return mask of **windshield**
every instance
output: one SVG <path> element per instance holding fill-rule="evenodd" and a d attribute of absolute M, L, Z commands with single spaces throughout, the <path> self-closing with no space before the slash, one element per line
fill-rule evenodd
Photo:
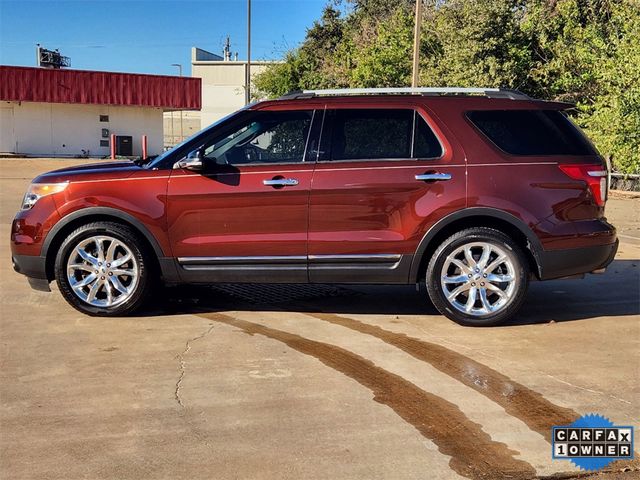
<path fill-rule="evenodd" d="M 204 129 L 194 134 L 160 155 L 152 160 L 153 161 L 143 166 L 143 168 L 151 169 L 170 168 L 173 163 L 181 158 L 190 151 L 190 146 L 200 143 L 198 139 L 208 137 L 211 132 L 225 122 L 242 112 L 243 112 L 252 105 L 247 105 L 241 109 L 226 116 L 218 120 Z M 178 155 L 180 158 L 173 158 L 174 154 Z"/>

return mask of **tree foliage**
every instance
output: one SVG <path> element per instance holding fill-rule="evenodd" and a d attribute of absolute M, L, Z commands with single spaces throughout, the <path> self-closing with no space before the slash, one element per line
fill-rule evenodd
<path fill-rule="evenodd" d="M 475 86 L 516 88 L 537 97 L 576 103 L 574 119 L 585 129 L 603 154 L 611 157 L 617 170 L 629 173 L 640 173 L 640 0 L 426 0 L 421 27 L 420 84 L 424 86 Z M 257 77 L 256 84 L 260 95 L 274 97 L 293 90 L 314 88 L 406 86 L 410 84 L 413 44 L 414 0 L 334 0 L 307 32 L 306 38 L 300 47 L 287 53 L 283 63 L 276 64 Z"/>

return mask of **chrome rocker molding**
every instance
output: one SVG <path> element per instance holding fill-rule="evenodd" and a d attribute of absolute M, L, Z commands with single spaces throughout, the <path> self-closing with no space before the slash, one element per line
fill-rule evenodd
<path fill-rule="evenodd" d="M 363 266 L 372 265 L 378 266 L 379 265 L 388 263 L 394 265 L 390 268 L 395 268 L 403 256 L 399 254 L 373 254 L 369 255 L 365 254 L 360 254 L 358 255 L 309 255 L 308 258 L 310 265 L 318 264 L 318 266 L 325 264 L 335 265 L 338 266 L 347 264 L 342 268 L 348 268 L 348 266 L 355 264 L 362 264 Z"/>
<path fill-rule="evenodd" d="M 412 255 L 394 254 L 373 254 L 371 255 L 331 255 L 283 256 L 211 257 L 179 257 L 180 275 L 185 282 L 206 283 L 232 282 L 247 283 L 272 282 L 291 283 L 406 283 Z"/>
<path fill-rule="evenodd" d="M 237 266 L 281 265 L 296 264 L 305 264 L 307 260 L 307 256 L 237 256 L 231 257 L 178 257 L 178 263 L 186 269 L 197 269 L 206 266 L 226 266 L 230 265 Z"/>
<path fill-rule="evenodd" d="M 387 254 L 366 254 L 362 255 L 309 255 L 309 283 L 315 283 L 393 284 L 406 284 L 413 255 Z"/>

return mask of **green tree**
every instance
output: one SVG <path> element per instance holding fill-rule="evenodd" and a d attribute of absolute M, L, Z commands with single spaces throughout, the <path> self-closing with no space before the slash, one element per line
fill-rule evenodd
<path fill-rule="evenodd" d="M 640 173 L 640 3 L 636 0 L 559 0 L 555 2 L 537 0 L 527 2 L 527 8 L 522 27 L 530 39 L 533 56 L 530 72 L 532 92 L 540 97 L 573 102 L 578 106 L 574 118 L 587 132 L 601 152 L 612 159 L 615 169 L 627 173 Z"/>
<path fill-rule="evenodd" d="M 612 158 L 615 168 L 623 172 L 640 173 L 640 0 L 426 0 L 422 22 L 420 84 L 427 86 L 475 86 L 516 88 L 536 97 L 575 103 L 574 118 L 588 133 L 602 153 Z M 312 88 L 406 86 L 410 85 L 413 42 L 414 0 L 334 0 L 309 30 L 302 45 L 285 56 L 284 62 L 271 67 L 257 78 L 256 84 L 262 96 L 277 96 L 293 90 Z"/>
<path fill-rule="evenodd" d="M 520 27 L 520 23 L 523 16 L 522 2 L 518 0 L 451 0 L 432 6 L 422 26 L 421 57 L 421 84 L 439 86 L 475 86 L 521 88 L 527 85 L 527 78 L 530 56 L 525 36 Z"/>
<path fill-rule="evenodd" d="M 603 154 L 610 156 L 615 167 L 623 172 L 640 174 L 640 7 L 629 2 L 615 9 L 615 20 L 620 30 L 610 37 L 612 54 L 599 62 L 595 71 L 596 81 L 598 88 L 593 100 L 582 107 L 579 118 Z"/>

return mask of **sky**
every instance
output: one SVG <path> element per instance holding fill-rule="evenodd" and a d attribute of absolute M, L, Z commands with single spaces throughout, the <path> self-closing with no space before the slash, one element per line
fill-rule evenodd
<path fill-rule="evenodd" d="M 185 75 L 190 75 L 191 47 L 196 46 L 220 55 L 226 35 L 230 35 L 232 52 L 239 52 L 239 59 L 246 59 L 247 52 L 246 29 L 247 0 L 155 0 L 134 0 L 126 1 L 104 0 L 41 1 L 23 0 L 14 1 L 0 0 L 0 64 L 9 65 L 36 66 L 36 42 L 49 49 L 59 49 L 61 53 L 71 59 L 71 68 L 80 69 L 159 74 L 177 74 L 178 69 L 170 64 L 182 64 Z M 318 19 L 327 0 L 252 0 L 251 60 L 280 59 L 287 50 L 294 48 L 304 39 L 307 29 Z"/>

